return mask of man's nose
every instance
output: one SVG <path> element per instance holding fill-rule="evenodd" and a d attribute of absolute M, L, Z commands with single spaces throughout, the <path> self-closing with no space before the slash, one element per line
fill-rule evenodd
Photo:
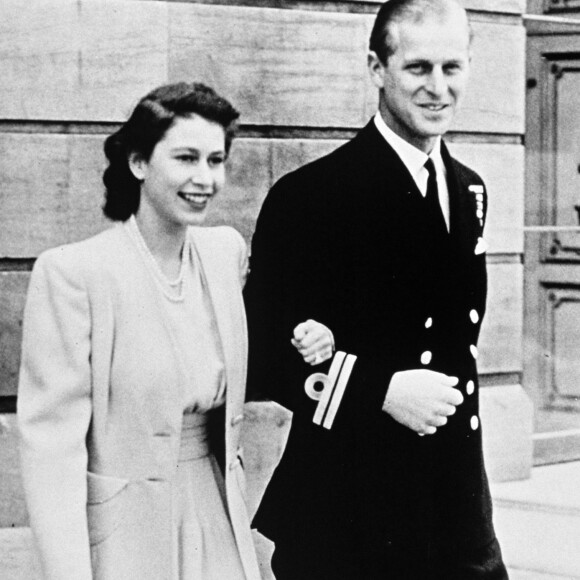
<path fill-rule="evenodd" d="M 447 80 L 443 71 L 439 68 L 435 68 L 431 72 L 429 76 L 426 84 L 426 88 L 432 95 L 439 96 L 443 96 L 447 89 Z"/>

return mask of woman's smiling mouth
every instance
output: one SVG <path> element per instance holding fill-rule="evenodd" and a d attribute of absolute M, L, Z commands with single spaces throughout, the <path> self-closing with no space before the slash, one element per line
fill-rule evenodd
<path fill-rule="evenodd" d="M 191 204 L 198 205 L 205 205 L 209 200 L 213 194 L 209 193 L 192 193 L 178 192 L 179 197 L 180 197 L 186 201 Z"/>

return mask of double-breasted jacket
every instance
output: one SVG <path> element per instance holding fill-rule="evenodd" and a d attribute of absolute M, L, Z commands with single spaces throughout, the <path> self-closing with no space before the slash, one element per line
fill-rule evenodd
<path fill-rule="evenodd" d="M 301 537 L 302 545 L 325 546 L 329 551 L 319 557 L 348 561 L 349 554 L 365 562 L 396 548 L 414 546 L 417 559 L 426 554 L 476 551 L 494 541 L 491 501 L 483 461 L 478 402 L 477 342 L 486 302 L 486 259 L 483 235 L 487 205 L 486 190 L 480 176 L 451 157 L 443 143 L 442 150 L 450 193 L 450 233 L 435 230 L 425 210 L 425 201 L 402 162 L 371 122 L 351 141 L 325 157 L 284 176 L 274 185 L 263 205 L 253 239 L 250 276 L 244 292 L 250 331 L 249 388 L 254 397 L 275 400 L 294 413 L 287 447 L 269 485 L 253 524 L 263 533 L 281 544 Z M 420 437 L 381 410 L 393 373 L 419 367 L 457 376 L 464 401 L 435 436 Z M 290 343 L 293 327 L 307 319 L 315 319 L 333 330 L 338 353 L 333 360 L 313 368 L 305 364 Z M 327 381 L 306 380 L 316 371 L 327 375 Z"/>

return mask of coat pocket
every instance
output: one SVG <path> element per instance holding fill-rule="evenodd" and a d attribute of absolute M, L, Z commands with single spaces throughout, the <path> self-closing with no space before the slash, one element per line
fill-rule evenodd
<path fill-rule="evenodd" d="M 87 514 L 90 545 L 95 546 L 110 537 L 123 521 L 126 491 L 129 480 L 87 472 Z"/>

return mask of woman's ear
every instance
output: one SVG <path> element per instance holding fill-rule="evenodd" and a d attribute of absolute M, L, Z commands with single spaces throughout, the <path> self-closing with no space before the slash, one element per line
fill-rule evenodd
<path fill-rule="evenodd" d="M 144 180 L 146 171 L 146 166 L 147 164 L 140 153 L 136 152 L 130 152 L 128 159 L 128 164 L 131 172 L 137 180 L 142 181 Z"/>

